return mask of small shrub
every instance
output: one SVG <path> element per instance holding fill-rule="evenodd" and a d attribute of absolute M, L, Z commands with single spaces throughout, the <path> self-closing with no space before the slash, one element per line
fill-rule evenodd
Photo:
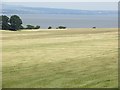
<path fill-rule="evenodd" d="M 96 27 L 91 27 L 94 29 L 96 29 Z"/>
<path fill-rule="evenodd" d="M 37 25 L 34 29 L 40 29 L 40 26 Z"/>
<path fill-rule="evenodd" d="M 48 29 L 52 29 L 51 25 L 50 27 L 49 25 Z"/>
<path fill-rule="evenodd" d="M 66 27 L 62 26 L 57 27 L 59 28 L 55 28 L 58 29 L 66 29 Z"/>

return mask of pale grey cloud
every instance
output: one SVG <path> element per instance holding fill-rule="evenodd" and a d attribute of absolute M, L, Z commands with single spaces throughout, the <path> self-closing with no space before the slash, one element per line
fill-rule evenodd
<path fill-rule="evenodd" d="M 4 2 L 118 2 L 120 0 L 1 0 Z"/>
<path fill-rule="evenodd" d="M 31 2 L 33 3 L 29 2 L 24 3 L 26 2 L 18 2 L 20 3 L 15 2 L 7 3 L 6 1 L 6 4 L 11 4 L 12 6 L 12 4 L 16 5 L 20 5 L 32 7 L 41 7 L 56 8 L 70 9 L 74 9 L 87 10 L 117 10 L 118 8 L 118 3 L 116 2 L 58 2 L 60 3 L 56 2 Z"/>

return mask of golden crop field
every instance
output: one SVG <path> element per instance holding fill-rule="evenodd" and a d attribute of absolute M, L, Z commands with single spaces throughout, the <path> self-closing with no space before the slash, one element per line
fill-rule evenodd
<path fill-rule="evenodd" d="M 62 88 L 105 88 L 117 88 L 118 86 L 118 30 L 113 28 L 109 29 L 109 28 L 105 29 L 101 28 L 102 29 L 78 29 L 56 30 L 45 30 L 31 31 L 27 30 L 19 31 L 13 32 L 15 31 L 0 31 L 2 34 L 2 66 L 3 64 L 2 71 L 2 80 L 3 78 L 2 84 L 3 88 Z"/>

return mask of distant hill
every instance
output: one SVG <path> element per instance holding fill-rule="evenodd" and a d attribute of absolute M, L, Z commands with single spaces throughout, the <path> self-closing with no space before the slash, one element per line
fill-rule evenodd
<path fill-rule="evenodd" d="M 2 4 L 2 14 L 68 14 L 83 15 L 93 15 L 98 14 L 96 15 L 100 14 L 99 15 L 107 14 L 105 15 L 110 14 L 117 14 L 117 11 L 106 11 L 98 10 L 94 11 L 86 10 L 80 10 L 66 9 L 62 9 L 50 8 L 36 7 L 30 7 L 20 6 L 14 5 Z"/>

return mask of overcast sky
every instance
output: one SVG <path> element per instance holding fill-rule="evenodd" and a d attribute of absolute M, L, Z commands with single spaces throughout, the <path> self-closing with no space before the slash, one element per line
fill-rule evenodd
<path fill-rule="evenodd" d="M 55 1 L 57 2 L 53 2 L 56 0 L 46 0 L 43 2 L 42 2 L 43 0 L 3 0 L 5 1 L 1 1 L 7 4 L 21 5 L 25 6 L 40 7 L 57 8 L 72 9 L 88 10 L 117 10 L 118 8 L 118 0 L 74 0 L 74 3 L 73 1 L 72 3 L 73 0 L 69 0 L 69 3 L 68 0 L 57 0 Z M 65 2 L 60 2 L 62 1 L 67 1 Z M 11 3 L 8 3 L 9 2 Z"/>
<path fill-rule="evenodd" d="M 8 2 L 118 2 L 120 0 L 3 0 L 1 1 Z"/>

